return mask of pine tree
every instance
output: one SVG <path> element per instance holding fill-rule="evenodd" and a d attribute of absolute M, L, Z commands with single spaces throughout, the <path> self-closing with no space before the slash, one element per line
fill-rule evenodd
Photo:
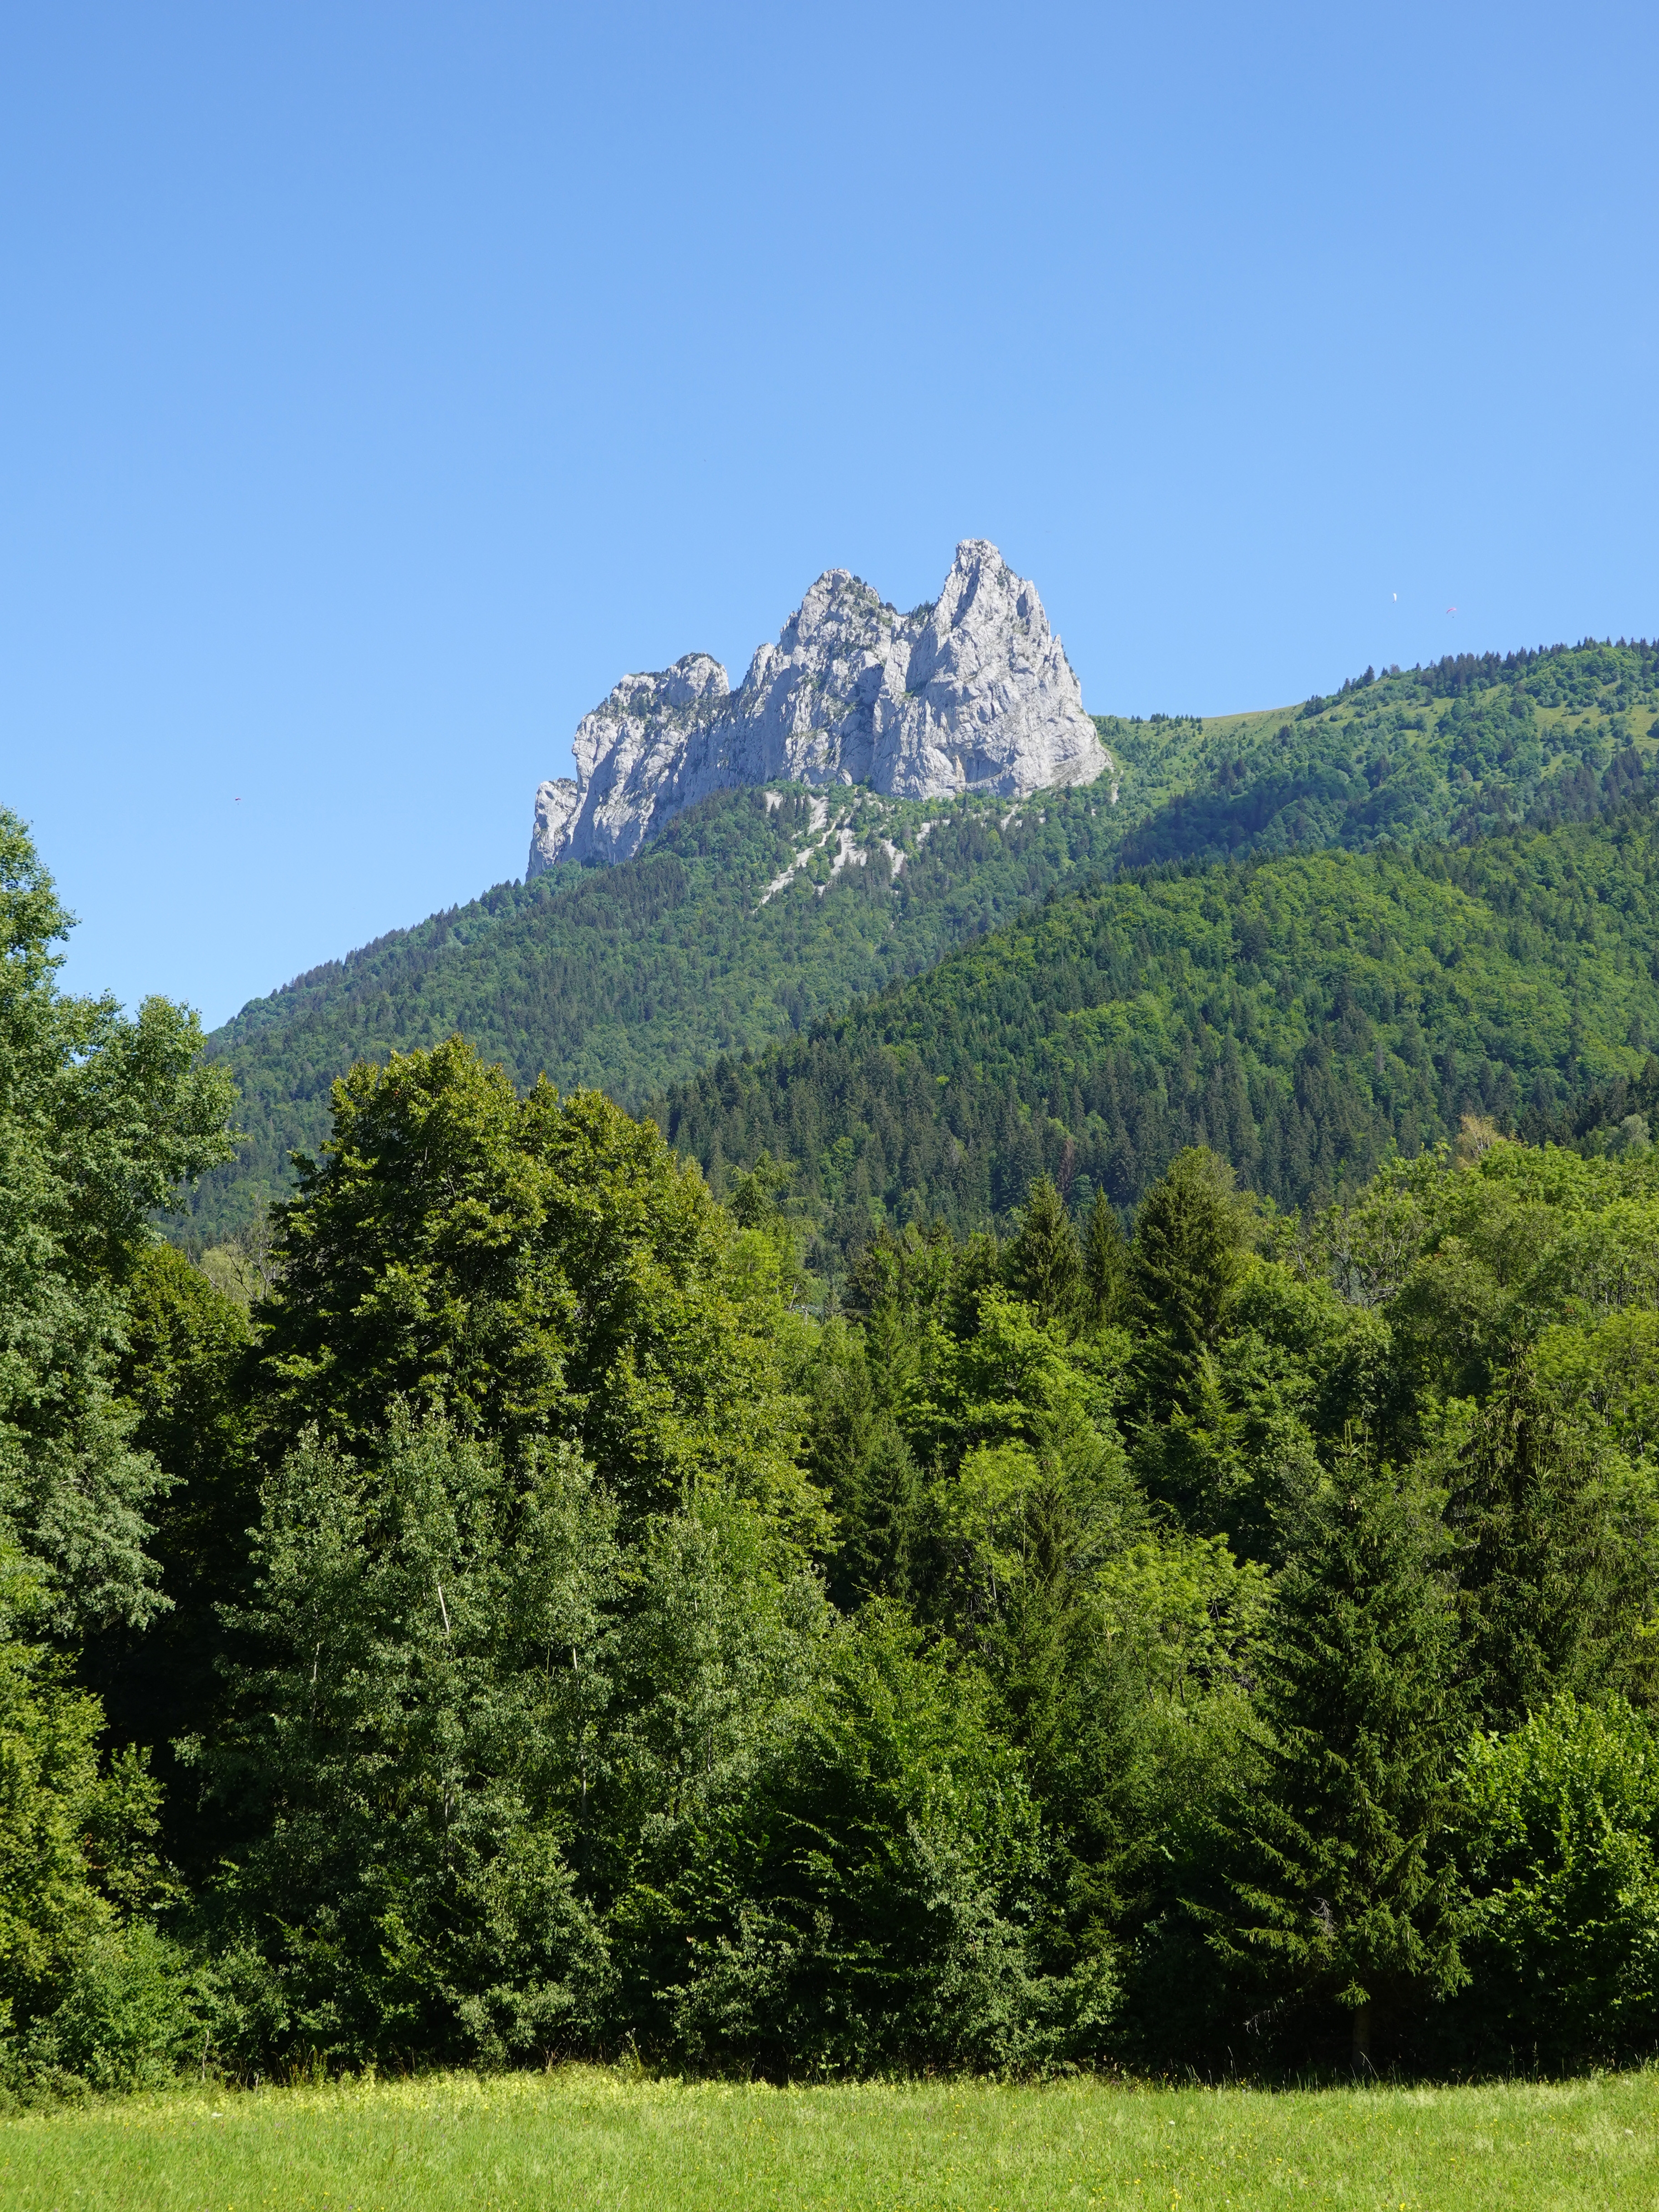
<path fill-rule="evenodd" d="M 1450 1857 L 1442 1845 L 1449 1821 L 1451 1758 L 1463 1726 L 1452 1682 L 1455 1630 L 1442 1563 L 1445 1539 L 1431 1511 L 1393 1474 L 1352 1451 L 1340 1468 L 1334 1489 L 1313 1510 L 1302 1544 L 1280 1579 L 1262 1653 L 1261 1769 L 1228 1815 L 1231 1905 L 1214 1913 L 1211 1940 L 1219 1954 L 1264 1992 L 1276 2010 L 1334 2002 L 1351 2014 L 1354 2064 L 1370 2064 L 1373 2026 L 1414 1999 L 1449 1993 L 1463 1978 L 1457 1946 Z"/>

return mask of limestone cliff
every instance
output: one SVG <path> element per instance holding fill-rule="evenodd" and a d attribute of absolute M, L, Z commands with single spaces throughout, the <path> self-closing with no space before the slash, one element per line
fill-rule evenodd
<path fill-rule="evenodd" d="M 812 586 L 775 644 L 761 646 L 735 695 L 722 665 L 706 654 L 690 653 L 663 672 L 628 676 L 580 723 L 572 744 L 578 776 L 546 781 L 538 790 L 528 875 L 564 859 L 625 860 L 673 815 L 716 790 L 787 781 L 812 785 L 869 783 L 878 792 L 906 798 L 940 798 L 970 790 L 1016 797 L 1048 786 L 1091 781 L 1112 765 L 1083 706 L 1079 685 L 1032 584 L 1017 576 L 988 542 L 963 542 L 937 603 L 902 617 L 848 571 L 830 569 Z"/>

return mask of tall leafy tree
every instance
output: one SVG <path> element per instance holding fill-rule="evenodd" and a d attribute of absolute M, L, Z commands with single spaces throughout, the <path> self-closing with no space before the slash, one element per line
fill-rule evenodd
<path fill-rule="evenodd" d="M 53 948 L 71 925 L 21 822 L 0 810 L 0 1539 L 29 1562 L 58 1633 L 74 1637 L 96 1623 L 147 1620 L 163 1601 L 145 1545 L 163 1471 L 133 1440 L 133 1416 L 116 1399 L 115 1374 L 124 1342 L 125 1285 L 151 1242 L 152 1212 L 177 1200 L 182 1183 L 231 1153 L 227 1124 L 234 1095 L 225 1071 L 201 1062 L 201 1029 L 193 1013 L 153 997 L 130 1019 L 112 999 L 68 996 L 56 984 L 63 954 Z"/>
<path fill-rule="evenodd" d="M 519 1098 L 507 1076 L 458 1038 L 375 1067 L 361 1064 L 335 1088 L 333 1133 L 280 1216 L 279 1282 L 258 1308 L 268 1452 L 279 1452 L 312 1423 L 346 1444 L 377 1431 L 393 1400 L 514 1446 L 550 1436 L 578 1443 L 630 1516 L 672 1508 L 703 1481 L 727 1486 L 760 1504 L 787 1540 L 816 1542 L 823 1535 L 823 1503 L 796 1462 L 799 1407 L 789 1385 L 797 1355 L 775 1275 L 750 1266 L 696 1171 L 681 1166 L 652 1122 L 635 1122 L 595 1092 L 562 1099 L 544 1082 Z"/>

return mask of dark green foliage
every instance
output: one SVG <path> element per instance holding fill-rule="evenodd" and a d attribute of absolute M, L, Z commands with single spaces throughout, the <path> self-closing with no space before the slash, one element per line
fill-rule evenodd
<path fill-rule="evenodd" d="M 141 1631 L 118 1621 L 89 1634 L 82 1650 L 82 1677 L 99 1692 L 115 1738 L 153 1747 L 158 1774 L 168 1784 L 168 1849 L 174 1859 L 194 1869 L 210 1862 L 218 1839 L 183 1814 L 189 1799 L 177 1791 L 172 1741 L 206 1731 L 214 1722 L 223 1685 L 202 1656 L 220 1644 L 219 1607 L 244 1595 L 249 1530 L 258 1519 L 258 1471 L 247 1418 L 246 1366 L 253 1335 L 246 1309 L 222 1293 L 173 1246 L 157 1243 L 140 1254 L 126 1287 L 125 1350 L 118 1372 L 122 1400 L 137 1416 L 131 1439 L 165 1471 L 170 1484 L 150 1509 L 154 1525 L 147 1544 L 168 1605 Z"/>
<path fill-rule="evenodd" d="M 674 1144 L 716 1179 L 763 1150 L 797 1164 L 796 1192 L 832 1252 L 857 1248 L 876 1223 L 941 1218 L 961 1231 L 1010 1219 L 1037 1176 L 1070 1175 L 1129 1207 L 1185 1146 L 1207 1145 L 1231 1164 L 1242 1185 L 1288 1207 L 1355 1194 L 1392 1151 L 1408 1158 L 1457 1132 L 1466 1114 L 1510 1127 L 1532 1101 L 1554 1101 L 1644 1064 L 1627 1042 L 1634 1019 L 1659 1023 L 1659 828 L 1645 811 L 1608 823 L 1495 840 L 1464 850 L 1319 854 L 1245 866 L 1127 878 L 1066 896 L 817 1035 L 745 1064 L 726 1063 L 684 1084 L 651 1109 Z"/>
<path fill-rule="evenodd" d="M 231 1717 L 206 1755 L 209 1793 L 229 1801 L 256 1840 L 217 1894 L 225 1925 L 266 1950 L 281 1990 L 286 2028 L 302 2043 L 351 2060 L 394 2047 L 485 2059 L 543 2051 L 595 2025 L 608 1982 L 605 1944 L 571 1871 L 587 1847 L 589 1775 L 609 1694 L 603 1607 L 615 1576 L 612 1508 L 570 1454 L 537 1455 L 511 1474 L 498 1449 L 399 1420 L 362 1465 L 312 1437 L 295 1448 L 268 1485 L 253 1555 L 255 1589 L 238 1622 L 260 1660 L 235 1670 Z"/>
<path fill-rule="evenodd" d="M 925 1644 L 903 1613 L 878 1607 L 865 1613 L 832 1646 L 822 1687 L 794 1735 L 779 1742 L 755 1781 L 711 1833 L 709 1856 L 653 1903 L 653 1951 L 672 1978 L 659 1992 L 678 2045 L 698 2057 L 743 2061 L 775 2075 L 862 2071 L 882 2065 L 963 2064 L 1003 2070 L 1098 2051 L 1115 2005 L 1109 1963 L 1097 1953 L 1059 1976 L 1043 1972 L 1038 1923 L 1046 1872 L 1042 1822 L 1010 1747 L 999 1736 L 982 1683 Z"/>
<path fill-rule="evenodd" d="M 1260 2024 L 1271 2031 L 1302 2007 L 1338 2007 L 1349 2016 L 1354 2063 L 1370 2062 L 1375 2038 L 1409 2029 L 1411 2014 L 1426 1999 L 1449 1994 L 1463 1978 L 1456 1938 L 1456 1893 L 1449 1849 L 1453 1751 L 1461 1739 L 1461 1711 L 1452 1687 L 1454 1630 L 1432 1512 L 1397 1477 L 1356 1451 L 1346 1456 L 1280 1577 L 1261 1650 L 1261 1761 L 1228 1814 L 1231 1904 L 1215 1915 L 1212 1942 L 1219 1957 L 1266 2011 Z"/>
<path fill-rule="evenodd" d="M 1128 1250 L 1117 1215 L 1103 1192 L 1097 1194 L 1088 1212 L 1083 1241 L 1084 1291 L 1090 1317 L 1097 1328 L 1115 1323 L 1127 1318 L 1131 1298 L 1131 1273 Z"/>
<path fill-rule="evenodd" d="M 1482 1414 L 1459 1461 L 1446 1518 L 1460 1544 L 1459 1596 L 1468 1691 L 1474 1715 L 1486 1728 L 1514 1729 L 1561 1692 L 1593 1696 L 1613 1682 L 1630 1686 L 1644 1659 L 1629 1647 L 1629 1622 L 1647 1595 L 1642 1556 L 1601 1492 L 1589 1449 L 1540 1394 L 1531 1368 L 1523 1358 L 1508 1375 Z"/>
<path fill-rule="evenodd" d="M 1159 1420 L 1175 1408 L 1190 1413 L 1201 1400 L 1206 1368 L 1219 1343 L 1224 1314 L 1241 1272 L 1249 1229 L 1234 1194 L 1231 1170 L 1206 1147 L 1185 1149 L 1147 1194 L 1138 1216 L 1132 1273 L 1132 1309 L 1139 1340 L 1138 1364 L 1147 1405 Z"/>
<path fill-rule="evenodd" d="M 1046 794 L 1042 813 L 1008 820 L 1006 803 L 918 805 L 842 793 L 832 813 L 861 837 L 865 865 L 799 871 L 780 894 L 763 896 L 799 852 L 836 847 L 832 822 L 814 830 L 811 800 L 791 792 L 770 811 L 761 793 L 722 793 L 677 819 L 636 859 L 607 869 L 563 866 L 529 884 L 502 884 L 471 905 L 387 937 L 251 1005 L 213 1036 L 211 1050 L 236 1076 L 247 1139 L 236 1166 L 202 1183 L 179 1231 L 197 1249 L 236 1231 L 289 1189 L 289 1152 L 314 1152 L 328 1127 L 331 1085 L 356 1060 L 435 1046 L 458 1030 L 526 1090 L 544 1073 L 563 1091 L 597 1086 L 629 1109 L 714 1059 L 799 1032 L 886 982 L 918 974 L 951 946 L 1000 924 L 1060 883 L 1098 872 L 1116 842 L 1118 817 L 1100 793 L 1083 790 Z M 881 838 L 898 850 L 896 877 Z"/>
<path fill-rule="evenodd" d="M 838 1319 L 827 1322 L 814 1357 L 807 1425 L 809 1466 L 832 1506 L 836 1522 L 836 1551 L 829 1583 L 833 1595 L 849 1608 L 872 1596 L 911 1597 L 924 1528 L 924 1496 L 921 1472 L 896 1415 L 910 1376 L 909 1345 L 890 1303 L 884 1302 L 864 1329 L 854 1334 Z"/>

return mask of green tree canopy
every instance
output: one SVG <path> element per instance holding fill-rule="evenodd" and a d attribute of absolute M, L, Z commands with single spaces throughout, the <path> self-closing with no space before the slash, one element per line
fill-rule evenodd
<path fill-rule="evenodd" d="M 519 1098 L 507 1076 L 458 1038 L 376 1068 L 361 1064 L 335 1088 L 333 1133 L 280 1216 L 279 1282 L 258 1308 L 269 1443 L 282 1449 L 311 1423 L 346 1443 L 377 1431 L 394 1400 L 512 1445 L 554 1436 L 578 1443 L 629 1515 L 672 1508 L 704 1480 L 749 1498 L 795 1540 L 817 1539 L 823 1508 L 795 1459 L 800 1408 L 789 1386 L 793 1354 L 775 1277 L 753 1259 L 696 1173 L 678 1162 L 658 1133 L 592 1091 L 562 1099 L 544 1082 Z"/>
<path fill-rule="evenodd" d="M 52 949 L 71 925 L 21 822 L 0 809 L 0 1538 L 29 1561 L 61 1633 L 113 1620 L 143 1622 L 161 1603 L 145 1544 L 160 1478 L 154 1459 L 133 1446 L 131 1414 L 118 1405 L 112 1385 L 124 1340 L 124 1288 L 150 1242 L 152 1212 L 177 1201 L 182 1183 L 231 1153 L 226 1127 L 234 1096 L 227 1072 L 201 1064 L 202 1033 L 194 1014 L 154 997 L 130 1020 L 111 998 L 72 998 L 56 985 L 63 955 Z"/>

